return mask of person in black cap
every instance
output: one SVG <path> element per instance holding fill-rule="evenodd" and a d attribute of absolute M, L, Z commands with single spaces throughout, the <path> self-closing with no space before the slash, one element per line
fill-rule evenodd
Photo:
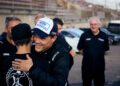
<path fill-rule="evenodd" d="M 5 74 L 10 66 L 12 58 L 16 51 L 16 47 L 14 46 L 13 41 L 11 35 L 11 31 L 13 27 L 22 22 L 21 21 L 19 18 L 15 17 L 11 17 L 8 19 L 7 20 L 5 24 L 5 29 L 6 31 L 4 36 L 3 34 L 1 39 L 0 40 L 0 44 L 1 42 L 0 47 L 0 65 L 1 63 L 0 68 L 1 71 L 0 72 L 1 77 L 0 75 L 0 86 L 6 86 L 4 82 L 5 82 L 4 78 L 5 80 Z"/>
<path fill-rule="evenodd" d="M 44 69 L 40 68 L 40 66 L 41 65 L 37 64 L 39 66 L 35 66 L 33 61 L 32 63 L 31 60 L 23 60 L 15 61 L 19 59 L 17 59 L 14 61 L 13 62 L 13 67 L 18 66 L 20 67 L 19 70 L 24 71 L 30 72 L 29 73 L 29 75 L 33 81 L 34 86 L 67 86 L 68 84 L 67 82 L 69 70 L 69 57 L 68 53 L 64 50 L 63 46 L 58 45 L 56 42 L 57 37 L 58 33 L 57 24 L 54 23 L 53 20 L 47 17 L 43 17 L 45 18 L 41 18 L 37 23 L 34 29 L 33 30 L 35 44 L 36 45 L 32 46 L 32 54 L 33 54 L 42 59 L 46 59 L 44 60 L 48 63 L 47 64 L 45 63 L 41 64 L 45 66 Z M 16 70 L 18 70 L 17 68 Z"/>

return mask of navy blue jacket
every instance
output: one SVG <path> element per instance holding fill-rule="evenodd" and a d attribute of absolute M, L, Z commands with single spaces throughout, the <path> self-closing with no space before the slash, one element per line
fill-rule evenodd
<path fill-rule="evenodd" d="M 33 82 L 35 86 L 65 86 L 66 83 L 68 78 L 69 68 L 69 62 L 70 64 L 69 59 L 70 59 L 68 53 L 66 52 L 65 51 L 63 47 L 55 43 L 50 49 L 44 52 L 40 53 L 35 52 L 35 50 L 33 49 L 35 49 L 33 45 L 32 49 L 32 53 L 35 57 L 39 57 L 38 60 L 36 59 L 38 62 L 37 66 L 35 65 L 33 65 L 29 72 L 30 76 L 34 81 Z M 41 65 L 39 61 L 39 59 L 45 59 L 46 62 L 42 63 L 42 66 L 44 66 L 44 67 L 40 67 Z"/>
<path fill-rule="evenodd" d="M 70 52 L 72 49 L 72 48 L 66 41 L 63 35 L 61 34 L 59 34 L 57 40 L 56 41 L 58 45 L 59 43 L 60 47 L 62 45 L 65 51 L 68 52 L 70 59 L 70 69 L 71 69 L 74 63 L 73 57 L 74 58 L 70 53 Z"/>
<path fill-rule="evenodd" d="M 6 86 L 6 80 L 5 79 L 6 73 L 11 66 L 11 63 L 13 59 L 13 57 L 16 51 L 16 47 L 9 43 L 5 37 L 0 40 L 1 41 L 0 50 L 0 65 L 1 63 L 0 68 L 0 76 L 1 74 L 0 79 L 0 86 Z"/>
<path fill-rule="evenodd" d="M 101 32 L 97 35 L 96 36 L 92 34 L 94 33 L 90 32 L 92 31 L 90 30 L 86 32 L 82 34 L 82 35 L 79 41 L 78 45 L 77 49 L 78 47 L 78 51 L 79 50 L 83 49 L 83 54 L 82 69 L 84 71 L 86 71 L 91 72 L 89 71 L 95 72 L 104 71 L 105 69 L 105 58 L 104 60 L 105 51 L 109 50 L 109 46 L 108 39 L 107 35 L 103 32 L 99 31 Z"/>

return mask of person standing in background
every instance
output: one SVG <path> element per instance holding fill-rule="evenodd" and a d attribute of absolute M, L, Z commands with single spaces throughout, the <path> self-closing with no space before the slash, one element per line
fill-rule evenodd
<path fill-rule="evenodd" d="M 6 28 L 6 35 L 4 35 L 0 41 L 1 45 L 0 43 L 0 65 L 1 63 L 0 68 L 1 72 L 0 70 L 0 76 L 1 74 L 0 78 L 1 82 L 0 80 L 0 86 L 6 86 L 5 78 L 7 70 L 8 70 L 9 67 L 10 69 L 12 59 L 14 54 L 15 54 L 16 50 L 16 46 L 15 48 L 12 38 L 11 33 L 12 28 L 18 24 L 22 22 L 21 21 L 19 18 L 15 17 L 10 17 L 6 22 L 5 28 L 6 26 L 5 30 Z"/>
<path fill-rule="evenodd" d="M 75 52 L 72 48 L 66 41 L 64 37 L 61 33 L 64 23 L 63 22 L 60 18 L 54 18 L 53 20 L 56 24 L 57 22 L 58 30 L 58 34 L 59 32 L 58 37 L 59 38 L 55 41 L 59 42 L 57 43 L 61 45 L 62 43 L 62 45 L 69 54 L 70 60 L 70 70 L 74 62 Z"/>
<path fill-rule="evenodd" d="M 35 25 L 36 25 L 38 20 L 41 18 L 43 18 L 47 16 L 43 13 L 39 13 L 35 16 L 34 21 Z"/>
<path fill-rule="evenodd" d="M 104 55 L 105 57 L 105 51 L 109 50 L 109 47 L 108 38 L 106 34 L 104 32 L 100 31 L 101 23 L 100 19 L 96 17 L 91 17 L 89 20 L 90 28 L 91 29 L 82 34 L 82 37 L 81 35 L 77 48 L 79 49 L 77 50 L 82 50 L 83 52 L 82 69 L 82 74 L 83 86 L 91 86 L 92 84 L 92 79 L 94 82 L 94 86 L 104 86 L 105 80 L 105 73 L 104 75 L 105 67 L 105 60 Z"/>

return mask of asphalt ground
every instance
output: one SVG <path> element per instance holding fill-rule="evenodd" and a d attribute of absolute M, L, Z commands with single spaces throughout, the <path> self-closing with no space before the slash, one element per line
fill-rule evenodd
<path fill-rule="evenodd" d="M 106 78 L 105 86 L 120 86 L 120 44 L 118 45 L 112 45 L 111 44 L 110 49 L 107 53 L 106 51 L 105 59 L 106 63 L 105 78 Z M 74 64 L 69 74 L 69 80 L 70 86 L 82 86 L 81 72 L 81 68 L 82 56 L 81 54 L 76 54 L 75 58 L 74 59 Z"/>

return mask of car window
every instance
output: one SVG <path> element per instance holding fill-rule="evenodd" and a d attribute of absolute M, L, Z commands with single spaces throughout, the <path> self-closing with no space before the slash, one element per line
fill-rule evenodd
<path fill-rule="evenodd" d="M 66 31 L 62 31 L 61 33 L 64 37 L 65 36 L 69 37 L 74 38 L 74 37 L 75 36 L 70 33 Z"/>
<path fill-rule="evenodd" d="M 64 29 L 63 31 L 69 32 L 69 33 L 75 37 L 81 38 L 80 37 L 83 32 L 83 31 L 76 28 L 72 29 L 72 28 L 68 29 Z"/>
<path fill-rule="evenodd" d="M 111 32 L 118 34 L 120 34 L 120 24 L 117 24 L 109 23 L 108 28 Z"/>
<path fill-rule="evenodd" d="M 89 30 L 89 28 L 81 28 L 79 29 L 85 32 Z"/>
<path fill-rule="evenodd" d="M 106 29 L 103 28 L 103 29 L 100 30 L 102 31 L 108 35 L 110 35 L 112 33 Z"/>

